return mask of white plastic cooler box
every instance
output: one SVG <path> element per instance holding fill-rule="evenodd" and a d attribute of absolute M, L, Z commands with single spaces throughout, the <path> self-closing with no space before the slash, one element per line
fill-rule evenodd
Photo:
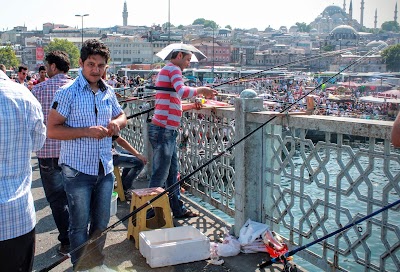
<path fill-rule="evenodd" d="M 179 226 L 181 227 L 167 228 L 140 232 L 139 237 L 139 249 L 141 254 L 146 258 L 146 262 L 153 268 L 192 262 L 208 259 L 210 255 L 210 242 L 208 237 L 207 237 L 197 229 L 191 226 Z"/>

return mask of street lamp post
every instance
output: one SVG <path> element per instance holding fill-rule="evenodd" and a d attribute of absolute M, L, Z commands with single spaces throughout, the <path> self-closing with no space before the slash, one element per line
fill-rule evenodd
<path fill-rule="evenodd" d="M 74 16 L 79 17 L 81 17 L 81 21 L 82 27 L 81 31 L 82 33 L 81 32 L 82 38 L 82 43 L 81 48 L 83 45 L 84 36 L 83 31 L 83 18 L 87 16 L 89 16 L 89 14 L 84 14 L 82 15 L 78 14 Z"/>
<path fill-rule="evenodd" d="M 215 64 L 215 58 L 214 51 L 215 53 L 214 42 L 215 42 L 214 37 L 214 26 L 213 29 L 213 39 L 212 54 L 212 77 L 214 82 L 214 72 L 215 66 L 214 68 Z"/>

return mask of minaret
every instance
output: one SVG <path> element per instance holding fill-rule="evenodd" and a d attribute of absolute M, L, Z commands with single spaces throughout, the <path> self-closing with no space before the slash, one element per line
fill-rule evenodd
<path fill-rule="evenodd" d="M 397 3 L 396 1 L 394 16 L 394 21 L 397 22 L 397 18 L 399 18 L 397 16 L 398 12 Z"/>
<path fill-rule="evenodd" d="M 377 8 L 375 11 L 375 15 L 374 26 L 375 34 L 377 31 Z"/>
<path fill-rule="evenodd" d="M 123 26 L 127 26 L 128 15 L 127 6 L 126 0 L 124 3 L 123 13 L 122 11 L 123 21 Z"/>
<path fill-rule="evenodd" d="M 352 0 L 350 1 L 349 10 L 349 18 L 352 23 L 353 18 L 352 15 L 353 13 Z"/>
<path fill-rule="evenodd" d="M 361 12 L 360 23 L 361 27 L 364 27 L 363 23 L 364 15 L 364 0 L 362 0 L 361 3 Z"/>
<path fill-rule="evenodd" d="M 344 0 L 343 7 L 343 11 L 346 12 L 346 0 Z"/>

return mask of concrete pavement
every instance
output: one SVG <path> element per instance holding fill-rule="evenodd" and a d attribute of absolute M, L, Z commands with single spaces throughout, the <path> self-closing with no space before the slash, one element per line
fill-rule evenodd
<path fill-rule="evenodd" d="M 210 265 L 205 261 L 201 261 L 159 268 L 152 268 L 147 264 L 145 259 L 135 247 L 133 240 L 126 239 L 128 221 L 125 221 L 107 233 L 107 237 L 104 252 L 106 256 L 105 264 L 117 271 L 123 271 L 146 272 L 150 271 L 169 272 L 193 272 L 197 271 L 208 272 L 214 272 L 273 271 L 283 271 L 282 265 L 275 265 L 264 270 L 257 269 L 257 264 L 268 257 L 266 253 L 248 254 L 240 254 L 237 256 L 226 258 L 222 258 L 225 262 L 221 266 Z M 32 160 L 33 178 L 32 187 L 32 191 L 35 202 L 35 206 L 37 219 L 36 232 L 36 251 L 34 263 L 34 271 L 38 271 L 52 264 L 62 257 L 56 253 L 56 249 L 59 244 L 57 238 L 58 232 L 53 219 L 50 208 L 44 194 L 40 177 L 37 159 L 33 153 Z M 217 241 L 223 233 L 223 228 L 227 226 L 229 228 L 226 224 L 203 208 L 188 200 L 186 200 L 191 209 L 199 212 L 200 216 L 196 218 L 174 220 L 175 226 L 187 225 L 191 225 L 197 228 L 213 241 Z M 118 221 L 125 216 L 129 214 L 129 203 L 118 201 L 118 205 L 117 214 L 110 219 L 110 225 Z M 51 271 L 72 271 L 72 266 L 69 258 Z M 134 183 L 135 188 L 144 188 L 147 184 L 147 180 L 139 180 Z"/>

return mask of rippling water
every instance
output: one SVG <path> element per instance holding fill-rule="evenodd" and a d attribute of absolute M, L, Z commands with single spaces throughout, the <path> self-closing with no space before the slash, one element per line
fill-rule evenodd
<path fill-rule="evenodd" d="M 400 160 L 391 160 L 385 165 L 383 150 L 383 145 L 375 145 L 376 156 L 372 158 L 367 156 L 369 146 L 365 144 L 358 144 L 340 155 L 333 151 L 329 152 L 329 159 L 325 167 L 327 173 L 319 173 L 312 178 L 314 181 L 304 187 L 310 198 L 314 201 L 318 199 L 324 200 L 328 197 L 329 202 L 347 210 L 352 217 L 356 214 L 360 214 L 359 219 L 379 209 L 379 205 L 372 205 L 367 209 L 368 203 L 381 203 L 383 196 L 384 188 L 389 188 L 390 180 L 387 175 L 399 176 L 400 170 Z M 369 220 L 377 224 L 367 225 L 365 221 L 357 225 L 359 233 L 355 233 L 352 227 L 347 232 L 350 243 L 355 243 L 360 235 L 364 235 L 368 227 L 371 227 L 371 236 L 366 240 L 366 244 L 371 252 L 371 262 L 379 266 L 379 256 L 385 253 L 386 249 L 381 239 L 381 229 L 374 219 L 380 220 L 383 214 L 379 214 Z M 344 211 L 336 215 L 337 211 L 331 210 L 328 219 L 325 223 L 326 231 L 330 233 L 338 229 L 336 220 L 343 222 L 349 222 Z M 339 255 L 340 265 L 347 270 L 354 271 L 366 271 L 364 266 L 356 263 L 354 255 L 343 256 Z M 191 195 L 190 198 L 199 203 L 230 224 L 234 224 L 234 219 L 219 210 Z M 397 228 L 400 221 L 400 212 L 388 211 L 388 222 Z M 296 256 L 294 262 L 310 271 L 320 271 L 320 269 Z M 293 159 L 295 175 L 300 177 L 300 170 L 304 163 L 299 153 Z M 387 195 L 388 204 L 398 200 L 399 196 L 394 189 L 388 190 Z M 389 241 L 390 246 L 398 240 L 395 230 L 389 230 L 385 241 Z M 367 252 L 361 244 L 356 251 L 360 259 L 364 259 Z M 294 215 L 303 215 L 300 205 L 295 205 L 291 210 Z M 292 186 L 291 179 L 282 177 L 281 183 L 282 187 Z M 308 249 L 321 254 L 321 245 L 317 244 Z M 284 236 L 289 237 L 289 230 L 281 227 L 279 232 Z M 318 168 L 319 162 L 313 159 L 310 163 L 314 170 Z M 339 243 L 341 249 L 349 247 L 342 238 Z M 392 266 L 387 264 L 386 267 L 387 271 L 396 271 L 394 263 Z M 303 239 L 303 245 L 312 242 L 315 238 Z M 343 175 L 342 167 L 348 170 L 348 175 Z M 322 151 L 318 154 L 323 158 L 328 155 Z M 327 234 L 320 231 L 317 237 L 321 237 Z M 396 180 L 392 187 L 397 187 L 400 181 Z M 334 239 L 330 237 L 327 241 L 334 244 Z M 329 258 L 333 261 L 333 255 L 328 253 Z M 399 150 L 392 150 L 396 154 L 400 154 Z M 297 191 L 301 186 L 295 186 Z M 398 251 L 395 255 L 400 258 Z M 219 199 L 217 193 L 214 198 Z M 317 212 L 323 214 L 322 209 Z M 324 186 L 329 188 L 328 193 Z"/>

